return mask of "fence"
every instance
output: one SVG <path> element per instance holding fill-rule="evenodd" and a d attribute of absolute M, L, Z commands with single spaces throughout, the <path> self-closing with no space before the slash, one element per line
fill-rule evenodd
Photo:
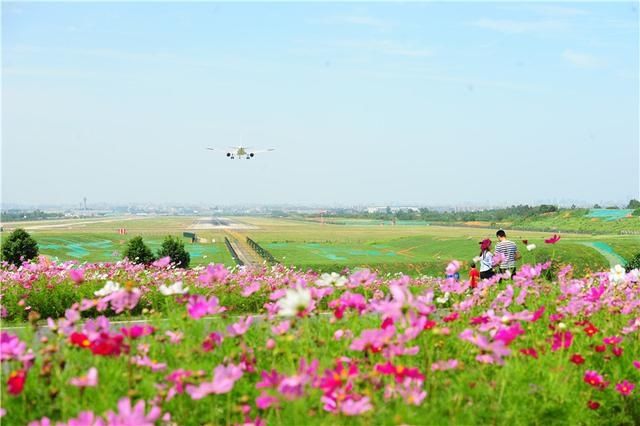
<path fill-rule="evenodd" d="M 271 253 L 262 247 L 257 243 L 250 238 L 248 237 L 247 236 L 246 240 L 250 247 L 261 257 L 269 263 L 279 263 L 274 257 Z"/>
<path fill-rule="evenodd" d="M 236 263 L 238 265 L 243 267 L 244 263 L 239 257 L 228 238 L 226 236 L 225 239 L 225 244 L 233 259 Z"/>

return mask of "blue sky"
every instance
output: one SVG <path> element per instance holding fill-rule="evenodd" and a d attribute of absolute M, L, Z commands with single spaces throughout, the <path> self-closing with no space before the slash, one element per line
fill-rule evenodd
<path fill-rule="evenodd" d="M 376 204 L 497 204 L 575 199 L 589 201 L 621 201 L 639 195 L 638 3 L 351 3 L 216 4 L 212 3 L 2 3 L 2 203 L 76 203 L 86 196 L 96 202 L 146 202 Z M 239 145 L 277 149 L 250 161 L 232 161 L 205 150 L 205 146 L 224 147 Z"/>

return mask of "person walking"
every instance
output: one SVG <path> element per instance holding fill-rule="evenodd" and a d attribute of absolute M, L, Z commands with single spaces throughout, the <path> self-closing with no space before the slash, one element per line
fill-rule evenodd
<path fill-rule="evenodd" d="M 480 279 L 488 279 L 492 277 L 495 273 L 493 267 L 493 255 L 490 250 L 492 243 L 490 239 L 485 239 L 479 242 L 480 246 Z"/>
<path fill-rule="evenodd" d="M 499 254 L 503 257 L 501 262 L 499 265 L 499 269 L 500 273 L 504 273 L 508 272 L 510 277 L 514 275 L 516 271 L 516 260 L 520 259 L 521 256 L 515 243 L 507 239 L 505 231 L 501 229 L 497 231 L 496 235 L 499 241 L 496 245 L 495 254 Z"/>

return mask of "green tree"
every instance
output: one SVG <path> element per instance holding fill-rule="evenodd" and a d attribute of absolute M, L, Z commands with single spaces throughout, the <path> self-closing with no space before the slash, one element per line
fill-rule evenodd
<path fill-rule="evenodd" d="M 636 209 L 640 208 L 640 201 L 639 201 L 635 199 L 631 199 L 628 204 L 627 207 L 627 209 Z"/>
<path fill-rule="evenodd" d="M 637 253 L 626 265 L 626 271 L 628 272 L 634 269 L 640 269 L 640 253 Z"/>
<path fill-rule="evenodd" d="M 25 230 L 18 228 L 12 232 L 2 244 L 2 260 L 6 261 L 16 266 L 20 266 L 23 261 L 28 261 L 38 256 L 39 252 L 37 242 Z"/>
<path fill-rule="evenodd" d="M 136 236 L 128 241 L 125 249 L 123 254 L 125 258 L 129 259 L 131 262 L 139 264 L 148 264 L 152 263 L 155 259 L 153 253 L 150 249 L 144 242 L 141 236 Z"/>
<path fill-rule="evenodd" d="M 177 237 L 167 236 L 164 240 L 160 249 L 159 249 L 157 254 L 159 258 L 169 256 L 175 265 L 182 268 L 188 268 L 190 261 L 190 253 L 185 249 L 183 241 Z"/>

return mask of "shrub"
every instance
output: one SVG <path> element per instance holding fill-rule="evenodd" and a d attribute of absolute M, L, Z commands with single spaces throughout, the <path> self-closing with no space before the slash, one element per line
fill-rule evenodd
<path fill-rule="evenodd" d="M 638 253 L 629 261 L 628 261 L 625 268 L 627 272 L 628 272 L 634 269 L 640 269 L 640 253 Z"/>
<path fill-rule="evenodd" d="M 2 260 L 6 261 L 16 266 L 20 266 L 22 262 L 30 260 L 38 256 L 39 252 L 37 242 L 25 230 L 18 228 L 12 232 L 2 245 Z"/>
<path fill-rule="evenodd" d="M 127 245 L 124 251 L 124 258 L 128 258 L 131 262 L 141 264 L 148 264 L 152 263 L 155 259 L 153 253 L 149 247 L 144 243 L 141 236 L 137 236 L 128 241 Z"/>
<path fill-rule="evenodd" d="M 175 265 L 182 268 L 188 268 L 190 261 L 190 255 L 184 246 L 184 243 L 177 237 L 167 236 L 164 240 L 161 247 L 157 253 L 159 258 L 169 256 Z"/>

